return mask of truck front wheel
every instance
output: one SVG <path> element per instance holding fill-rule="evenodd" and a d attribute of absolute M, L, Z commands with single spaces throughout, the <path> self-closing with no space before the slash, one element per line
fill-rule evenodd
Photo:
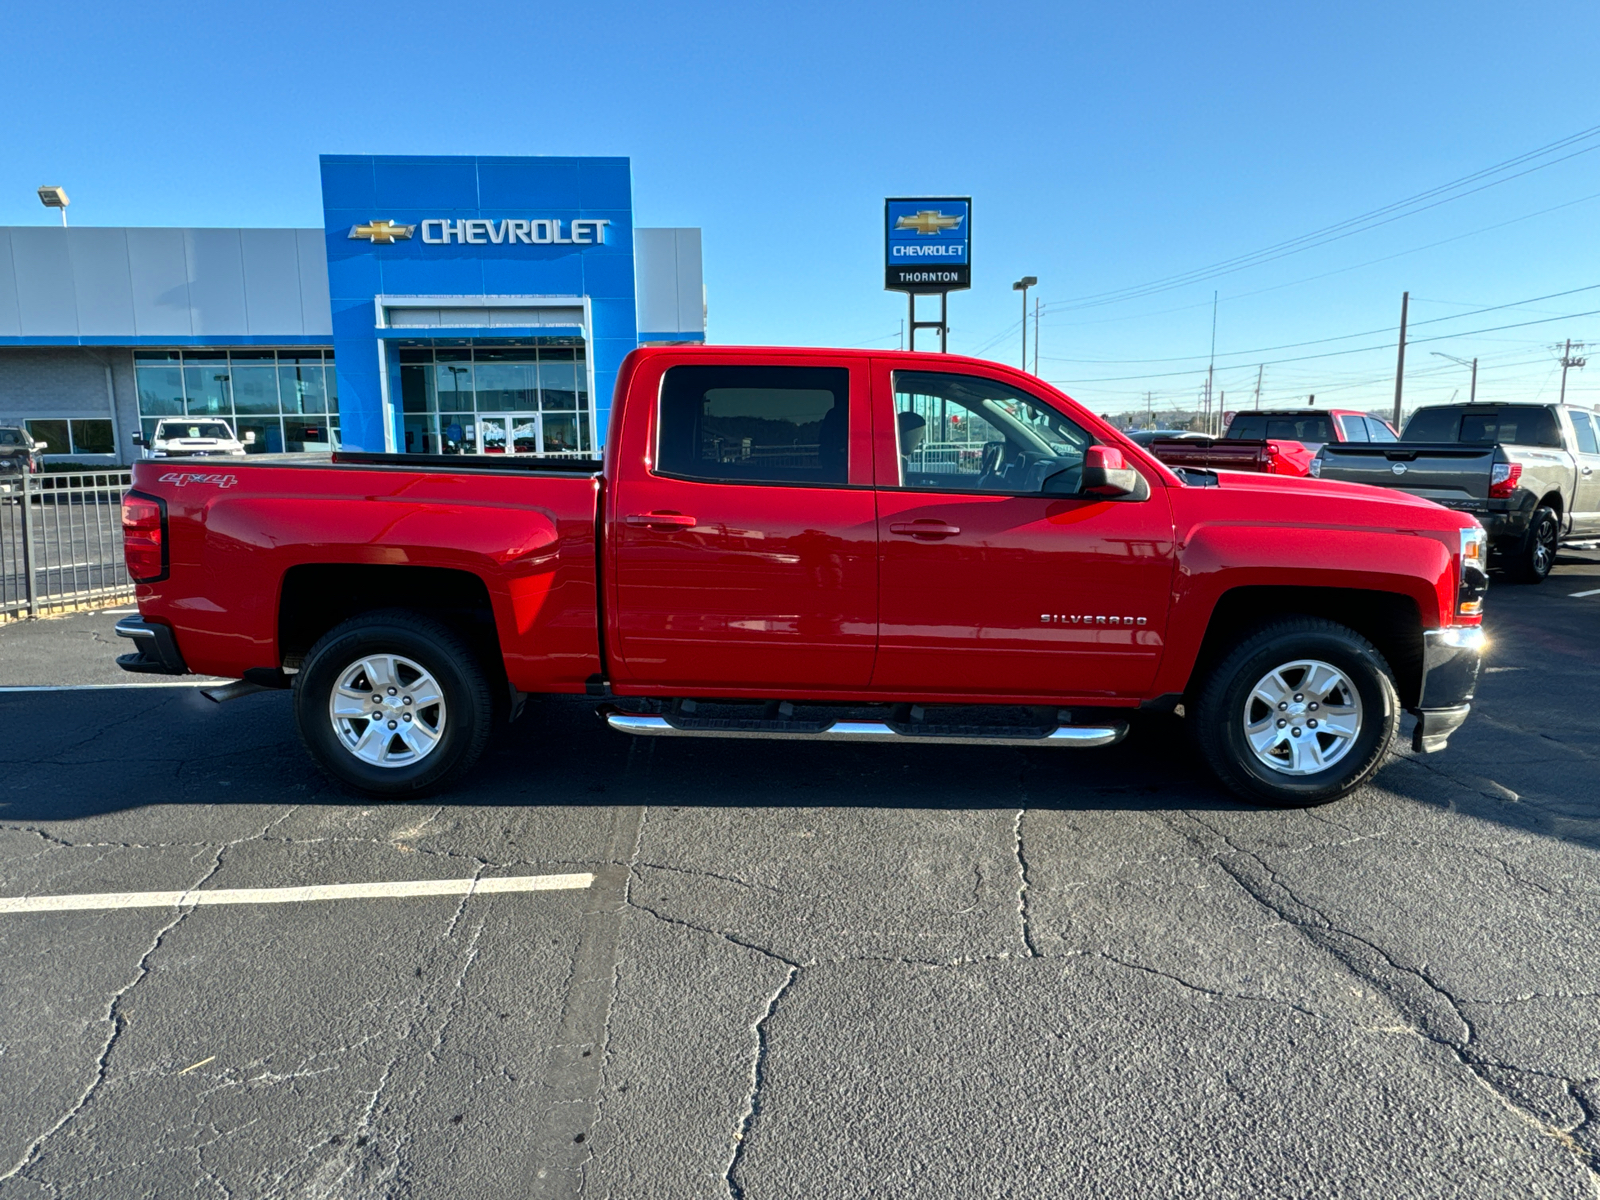
<path fill-rule="evenodd" d="M 1194 708 L 1195 736 L 1208 765 L 1223 784 L 1247 800 L 1278 806 L 1312 806 L 1344 797 L 1369 780 L 1381 766 L 1399 728 L 1400 705 L 1391 670 L 1379 651 L 1358 633 L 1329 620 L 1305 617 L 1280 620 L 1245 637 L 1206 679 Z"/>
<path fill-rule="evenodd" d="M 494 705 L 485 675 L 468 644 L 447 626 L 405 610 L 386 610 L 353 618 L 330 631 L 312 648 L 293 684 L 296 725 L 308 750 L 326 772 L 345 783 L 374 795 L 396 798 L 422 795 L 470 769 L 481 755 L 490 734 Z"/>

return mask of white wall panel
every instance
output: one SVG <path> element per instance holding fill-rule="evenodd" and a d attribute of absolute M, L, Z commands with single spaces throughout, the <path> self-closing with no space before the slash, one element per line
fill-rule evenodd
<path fill-rule="evenodd" d="M 88 227 L 68 230 L 67 244 L 77 311 L 78 333 L 84 337 L 125 336 L 134 326 L 134 304 L 125 229 Z"/>
<path fill-rule="evenodd" d="M 188 229 L 183 231 L 184 246 L 188 269 L 189 295 L 195 334 L 199 336 L 241 336 L 249 333 L 245 299 L 244 269 L 240 229 Z"/>
<path fill-rule="evenodd" d="M 702 261 L 701 232 L 700 228 L 679 228 L 674 230 L 677 294 L 676 299 L 678 323 L 673 327 L 676 331 L 703 333 L 705 312 Z"/>
<path fill-rule="evenodd" d="M 321 229 L 300 229 L 295 231 L 297 243 L 304 328 L 309 337 L 332 338 L 332 320 L 329 293 L 325 235 Z"/>
<path fill-rule="evenodd" d="M 305 325 L 301 291 L 296 231 L 291 229 L 245 229 L 239 231 L 242 255 L 244 288 L 248 333 L 259 336 L 304 333 Z"/>
<path fill-rule="evenodd" d="M 20 317 L 9 230 L 0 229 L 0 337 L 21 337 Z"/>
<path fill-rule="evenodd" d="M 185 255 L 183 230 L 164 228 L 128 228 L 126 232 L 128 257 L 132 279 L 134 314 L 134 334 L 141 337 L 189 336 L 194 333 L 190 312 L 187 259 Z"/>
<path fill-rule="evenodd" d="M 67 230 L 47 227 L 12 227 L 11 242 L 21 320 L 21 336 L 48 337 L 76 337 L 79 333 L 70 257 L 67 246 Z"/>

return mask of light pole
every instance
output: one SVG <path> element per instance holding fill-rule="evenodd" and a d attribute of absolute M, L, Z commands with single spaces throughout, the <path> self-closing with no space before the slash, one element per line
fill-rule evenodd
<path fill-rule="evenodd" d="M 1469 403 L 1475 403 L 1476 378 L 1478 357 L 1468 360 L 1440 352 L 1429 352 L 1435 356 L 1441 357 L 1463 366 L 1471 366 L 1471 383 L 1469 395 Z"/>
<path fill-rule="evenodd" d="M 63 227 L 67 226 L 66 207 L 70 202 L 63 187 L 47 185 L 38 187 L 37 192 L 43 205 L 49 208 L 55 208 L 59 210 Z"/>
<path fill-rule="evenodd" d="M 1022 292 L 1022 351 L 1021 366 L 1025 373 L 1028 367 L 1027 352 L 1027 322 L 1028 318 L 1027 301 L 1027 292 L 1029 288 L 1036 285 L 1038 281 L 1035 276 L 1024 276 L 1012 284 L 1013 290 Z"/>

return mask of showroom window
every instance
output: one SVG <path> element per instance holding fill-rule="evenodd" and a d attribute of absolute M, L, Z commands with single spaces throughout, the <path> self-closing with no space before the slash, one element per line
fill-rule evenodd
<path fill-rule="evenodd" d="M 77 455 L 111 455 L 115 453 L 113 422 L 105 418 L 83 419 L 69 419 L 49 418 L 26 420 L 26 428 L 35 441 L 49 443 L 45 453 L 52 456 Z"/>
<path fill-rule="evenodd" d="M 592 454 L 587 364 L 583 342 L 577 339 L 548 339 L 533 345 L 399 348 L 392 361 L 391 396 L 398 397 L 404 428 L 405 453 L 515 453 L 541 456 Z"/>
<path fill-rule="evenodd" d="M 335 448 L 339 442 L 335 370 L 332 352 L 314 349 L 224 351 L 204 350 L 136 351 L 134 355 L 141 428 L 146 441 L 152 440 L 157 419 L 170 416 L 207 416 L 227 420 L 241 440 L 246 432 L 256 433 L 255 442 L 245 448 L 252 453 L 315 451 Z"/>

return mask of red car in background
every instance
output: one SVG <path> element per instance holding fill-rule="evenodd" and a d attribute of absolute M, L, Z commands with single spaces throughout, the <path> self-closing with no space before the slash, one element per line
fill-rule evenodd
<path fill-rule="evenodd" d="M 1328 442 L 1396 442 L 1398 437 L 1388 423 L 1355 410 L 1299 410 L 1254 411 L 1235 414 L 1220 440 L 1190 434 L 1142 441 L 1156 457 L 1173 467 L 1243 471 L 1306 477 L 1317 451 Z"/>

